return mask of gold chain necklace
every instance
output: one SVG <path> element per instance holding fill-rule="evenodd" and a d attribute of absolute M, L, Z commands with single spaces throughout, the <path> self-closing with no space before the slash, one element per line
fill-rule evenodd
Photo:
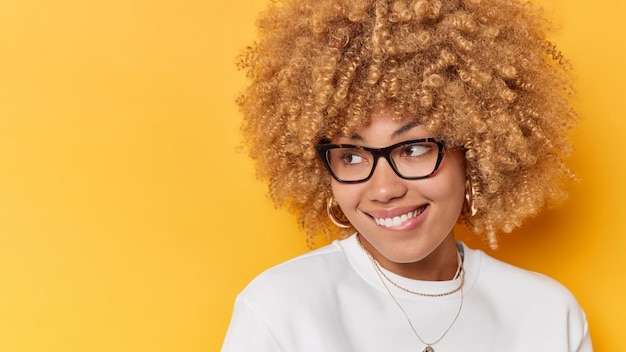
<path fill-rule="evenodd" d="M 385 281 L 384 277 L 389 281 L 395 285 L 383 272 L 378 263 L 371 254 L 362 244 L 357 235 L 357 241 L 369 258 L 381 282 L 389 295 L 401 311 L 406 319 L 411 329 L 420 342 L 426 346 L 422 352 L 434 352 L 434 348 L 432 346 L 442 340 L 456 322 L 462 309 L 464 297 L 463 289 L 464 277 L 464 270 L 461 263 L 460 271 L 461 279 L 461 285 L 452 292 L 441 294 L 426 294 L 416 293 L 405 288 L 405 291 L 428 297 L 439 297 L 451 294 L 460 290 L 461 295 L 460 304 L 455 317 L 439 338 L 432 342 L 427 342 L 423 340 L 416 330 L 411 320 L 406 312 L 391 292 Z M 397 285 L 400 289 L 404 289 Z"/>
<path fill-rule="evenodd" d="M 373 258 L 369 252 L 362 245 L 359 240 L 359 243 L 366 252 L 370 258 L 370 259 L 376 268 L 378 273 L 384 277 L 387 281 L 396 287 L 406 292 L 416 295 L 427 297 L 441 297 L 450 295 L 455 293 L 459 291 L 463 287 L 465 274 L 462 264 L 462 260 L 459 252 L 457 250 L 457 258 L 458 266 L 454 278 L 460 277 L 460 281 L 458 286 L 450 291 L 442 293 L 433 294 L 417 292 L 401 286 L 389 278 L 384 272 L 381 267 L 379 262 Z"/>
<path fill-rule="evenodd" d="M 453 294 L 457 292 L 463 287 L 464 283 L 465 272 L 463 266 L 463 261 L 460 254 L 457 249 L 457 269 L 454 278 L 461 278 L 458 286 L 450 291 L 441 293 L 436 293 L 434 294 L 417 292 L 401 286 L 394 281 L 384 273 L 382 269 L 380 264 L 363 245 L 360 239 L 359 235 L 357 235 L 357 241 L 359 245 L 365 252 L 368 256 L 375 267 L 379 275 L 381 275 L 390 283 L 399 289 L 412 294 L 425 297 L 440 297 L 447 296 Z"/>

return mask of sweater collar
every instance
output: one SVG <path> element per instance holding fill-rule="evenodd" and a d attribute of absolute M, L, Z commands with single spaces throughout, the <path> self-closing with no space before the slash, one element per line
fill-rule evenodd
<path fill-rule="evenodd" d="M 374 288 L 381 291 L 386 292 L 380 278 L 365 251 L 359 246 L 356 234 L 338 242 L 341 247 L 352 268 L 358 273 L 361 278 Z M 392 280 L 399 285 L 410 290 L 427 294 L 436 294 L 450 291 L 457 287 L 460 282 L 460 278 L 444 281 L 427 281 L 411 279 L 398 275 L 383 268 L 380 269 Z M 478 275 L 481 260 L 480 251 L 471 249 L 461 242 L 456 243 L 464 257 L 465 282 L 463 286 L 463 291 L 466 296 L 474 285 Z M 409 299 L 425 300 L 432 299 L 431 297 L 425 297 L 413 294 L 400 289 L 387 282 L 386 283 L 394 296 Z M 454 295 L 439 297 L 441 299 L 453 299 L 458 297 L 455 293 Z"/>

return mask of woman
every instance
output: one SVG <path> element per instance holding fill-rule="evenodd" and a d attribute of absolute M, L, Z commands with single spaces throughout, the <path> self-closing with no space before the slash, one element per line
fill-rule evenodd
<path fill-rule="evenodd" d="M 342 239 L 262 273 L 238 297 L 222 351 L 592 351 L 585 315 L 569 291 L 550 278 L 505 264 L 455 240 L 453 226 L 461 221 L 496 247 L 496 232 L 509 232 L 545 205 L 563 199 L 562 183 L 572 176 L 562 157 L 570 149 L 566 134 L 577 116 L 568 102 L 573 91 L 567 72 L 567 63 L 546 38 L 547 25 L 536 8 L 513 0 L 291 0 L 275 3 L 259 22 L 260 40 L 241 57 L 241 67 L 246 68 L 252 83 L 238 101 L 244 115 L 243 131 L 261 177 L 268 180 L 274 203 L 297 210 L 301 225 L 308 230 L 310 245 L 319 233 Z"/>

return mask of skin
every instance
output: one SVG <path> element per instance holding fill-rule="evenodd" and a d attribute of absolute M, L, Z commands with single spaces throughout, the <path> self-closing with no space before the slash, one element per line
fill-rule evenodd
<path fill-rule="evenodd" d="M 353 184 L 346 184 L 332 180 L 332 191 L 341 209 L 359 233 L 359 237 L 363 245 L 383 267 L 399 275 L 415 279 L 436 281 L 453 279 L 457 265 L 456 246 L 453 228 L 462 210 L 464 202 L 466 172 L 464 155 L 460 149 L 446 149 L 442 162 L 435 174 L 428 178 L 419 180 L 406 180 L 397 176 L 384 158 L 379 159 L 372 178 L 365 182 Z M 411 122 L 393 120 L 391 114 L 383 110 L 373 112 L 370 124 L 354 131 L 351 135 L 334 138 L 331 143 L 345 143 L 378 148 L 384 147 L 407 140 L 434 136 L 424 126 Z M 374 218 L 391 218 L 422 209 L 423 213 L 400 224 L 389 228 L 378 225 Z"/>

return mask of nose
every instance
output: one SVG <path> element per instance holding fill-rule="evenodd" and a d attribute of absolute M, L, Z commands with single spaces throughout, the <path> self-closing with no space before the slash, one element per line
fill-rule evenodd
<path fill-rule="evenodd" d="M 407 191 L 406 182 L 395 173 L 388 161 L 384 158 L 380 158 L 378 161 L 372 176 L 367 182 L 367 195 L 370 200 L 381 202 L 388 202 L 396 198 L 399 198 L 405 195 Z"/>

